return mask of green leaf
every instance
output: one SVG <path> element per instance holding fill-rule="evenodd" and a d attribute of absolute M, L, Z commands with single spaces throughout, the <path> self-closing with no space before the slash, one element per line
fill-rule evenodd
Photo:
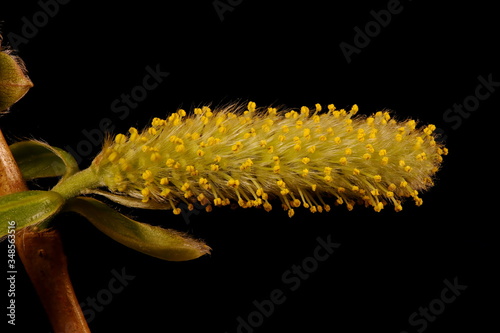
<path fill-rule="evenodd" d="M 38 141 L 23 141 L 11 145 L 10 148 L 25 180 L 30 180 L 39 178 L 64 176 L 62 180 L 79 171 L 77 163 L 71 154 L 59 148 L 53 147 L 45 143 Z"/>
<path fill-rule="evenodd" d="M 65 209 L 79 214 L 88 219 L 96 228 L 116 241 L 135 250 L 163 260 L 176 261 L 182 261 L 191 260 L 210 253 L 210 247 L 198 240 L 192 238 L 186 234 L 175 230 L 153 226 L 135 221 L 123 215 L 101 202 L 95 199 L 82 197 L 77 197 L 69 200 Z"/>
<path fill-rule="evenodd" d="M 8 234 L 9 225 L 14 225 L 18 230 L 25 227 L 41 223 L 51 218 L 57 214 L 63 206 L 65 201 L 62 196 L 55 192 L 49 191 L 26 191 L 0 196 L 0 239 Z"/>

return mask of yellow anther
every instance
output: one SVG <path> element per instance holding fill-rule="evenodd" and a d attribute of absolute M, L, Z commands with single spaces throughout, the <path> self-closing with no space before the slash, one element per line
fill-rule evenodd
<path fill-rule="evenodd" d="M 250 112 L 254 112 L 256 108 L 256 103 L 251 101 L 248 104 L 248 109 Z"/>
<path fill-rule="evenodd" d="M 395 191 L 397 187 L 394 183 L 392 183 L 388 186 L 388 190 L 391 191 Z"/>
<path fill-rule="evenodd" d="M 388 164 L 389 160 L 389 158 L 385 156 L 385 158 L 384 156 L 381 160 L 381 165 L 385 165 L 384 166 Z"/>
<path fill-rule="evenodd" d="M 173 214 L 175 215 L 179 215 L 181 214 L 181 210 L 180 208 L 177 208 L 173 209 Z"/>
<path fill-rule="evenodd" d="M 155 179 L 154 178 L 153 173 L 149 170 L 147 170 L 142 173 L 142 178 L 147 181 L 151 181 Z"/>
<path fill-rule="evenodd" d="M 236 179 L 232 179 L 232 177 L 229 181 L 228 179 L 227 185 L 231 187 L 236 188 L 240 185 L 240 181 Z"/>
<path fill-rule="evenodd" d="M 316 191 L 317 187 L 317 186 L 318 185 L 315 184 L 311 185 L 311 187 L 312 191 Z"/>
<path fill-rule="evenodd" d="M 186 191 L 190 188 L 190 184 L 186 182 L 181 186 L 180 190 L 181 189 L 182 191 Z"/>
<path fill-rule="evenodd" d="M 211 164 L 210 166 L 210 170 L 213 171 L 219 171 L 220 168 L 219 165 L 215 164 Z"/>
<path fill-rule="evenodd" d="M 153 127 L 151 127 L 148 129 L 148 133 L 152 135 L 156 135 L 157 134 L 157 130 Z"/>
<path fill-rule="evenodd" d="M 334 141 L 336 144 L 340 144 L 342 141 L 340 137 L 336 137 L 335 136 Z"/>
<path fill-rule="evenodd" d="M 167 188 L 165 190 L 164 188 L 160 194 L 160 196 L 165 197 L 166 197 L 170 194 L 171 190 Z"/>
<path fill-rule="evenodd" d="M 284 188 L 286 187 L 286 183 L 284 181 L 280 180 L 279 181 L 278 179 L 277 184 L 280 188 Z"/>
<path fill-rule="evenodd" d="M 432 133 L 436 128 L 436 126 L 431 124 L 429 125 L 423 130 L 426 135 L 431 135 Z"/>
<path fill-rule="evenodd" d="M 232 147 L 232 151 L 235 152 L 239 151 L 243 145 L 241 141 L 237 141 Z"/>
<path fill-rule="evenodd" d="M 176 152 L 181 153 L 179 152 L 184 152 L 185 150 L 185 146 L 182 144 L 180 144 L 176 146 L 175 149 Z"/>
<path fill-rule="evenodd" d="M 307 150 L 307 152 L 313 154 L 316 150 L 316 146 L 314 145 L 312 146 L 310 146 Z"/>
<path fill-rule="evenodd" d="M 376 212 L 380 212 L 384 207 L 383 203 L 382 202 L 378 202 L 375 206 L 374 204 L 374 209 Z"/>
<path fill-rule="evenodd" d="M 409 184 L 407 182 L 403 180 L 402 182 L 401 180 L 400 187 L 403 188 L 407 188 L 405 187 Z"/>
<path fill-rule="evenodd" d="M 280 173 L 280 167 L 279 165 L 275 165 L 273 168 L 273 172 L 276 173 Z"/>
<path fill-rule="evenodd" d="M 294 210 L 293 209 L 289 209 L 288 211 L 288 215 L 290 218 L 294 216 Z"/>
<path fill-rule="evenodd" d="M 322 109 L 322 108 L 321 104 L 317 103 L 316 105 L 315 103 L 315 108 L 316 112 L 320 112 Z"/>
<path fill-rule="evenodd" d="M 362 157 L 367 160 L 371 159 L 371 154 L 367 153 L 364 153 Z"/>
<path fill-rule="evenodd" d="M 359 110 L 358 105 L 354 104 L 351 108 L 350 113 L 352 114 L 350 115 L 355 115 L 358 111 Z"/>
<path fill-rule="evenodd" d="M 162 179 L 161 177 L 160 184 L 163 185 L 168 185 L 169 183 L 169 179 L 167 177 L 163 177 Z"/>
<path fill-rule="evenodd" d="M 404 167 L 406 164 L 404 160 L 399 160 L 398 164 L 399 164 L 400 167 Z"/>
<path fill-rule="evenodd" d="M 300 174 L 304 177 L 305 177 L 309 174 L 309 170 L 306 168 L 302 170 L 302 174 Z"/>
<path fill-rule="evenodd" d="M 387 154 L 387 153 L 386 149 L 382 149 L 380 150 L 379 151 L 379 156 L 386 156 Z"/>
<path fill-rule="evenodd" d="M 326 167 L 324 168 L 324 172 L 326 175 L 330 175 L 332 170 L 332 168 L 330 167 Z"/>
<path fill-rule="evenodd" d="M 405 166 L 404 169 L 406 172 L 411 172 L 412 168 L 409 166 Z"/>
<path fill-rule="evenodd" d="M 300 151 L 301 149 L 301 145 L 299 144 L 295 144 L 293 148 L 295 151 Z"/>
<path fill-rule="evenodd" d="M 311 130 L 308 128 L 306 128 L 305 130 L 304 128 L 303 135 L 305 138 L 309 138 L 310 136 Z"/>
<path fill-rule="evenodd" d="M 150 195 L 150 190 L 149 188 L 145 188 L 141 190 L 141 192 L 142 196 L 146 198 L 147 197 Z"/>
<path fill-rule="evenodd" d="M 115 141 L 115 143 L 121 144 L 126 142 L 127 141 L 127 137 L 123 134 L 117 134 L 114 141 Z"/>
<path fill-rule="evenodd" d="M 380 175 L 377 175 L 373 176 L 374 181 L 376 182 L 380 182 L 382 181 L 382 177 Z"/>
<path fill-rule="evenodd" d="M 365 146 L 367 150 L 369 153 L 373 153 L 375 151 L 374 147 L 370 144 L 368 144 Z"/>
<path fill-rule="evenodd" d="M 329 175 L 328 175 L 324 177 L 324 180 L 327 182 L 332 182 L 333 180 L 333 178 Z"/>
<path fill-rule="evenodd" d="M 338 187 L 337 190 L 339 193 L 345 193 L 346 191 L 347 190 L 343 187 Z"/>
<path fill-rule="evenodd" d="M 351 188 L 352 191 L 354 192 L 358 192 L 359 191 L 359 187 L 355 185 L 354 184 Z"/>
<path fill-rule="evenodd" d="M 369 192 L 374 196 L 376 196 L 380 195 L 379 191 L 378 189 L 374 189 Z"/>
<path fill-rule="evenodd" d="M 424 152 L 416 155 L 416 159 L 419 161 L 423 161 L 427 159 L 426 153 Z"/>
<path fill-rule="evenodd" d="M 395 139 L 397 142 L 401 142 L 403 138 L 403 137 L 402 135 L 398 133 L 397 135 L 396 133 Z"/>
<path fill-rule="evenodd" d="M 130 168 L 130 166 L 126 160 L 127 159 L 121 158 L 120 158 L 118 162 L 120 165 L 120 169 L 123 171 L 128 171 Z"/>
<path fill-rule="evenodd" d="M 206 154 L 205 153 L 203 150 L 199 149 L 198 149 L 196 154 L 198 155 L 196 156 L 202 157 Z"/>
<path fill-rule="evenodd" d="M 300 110 L 300 113 L 305 116 L 307 116 L 305 117 L 309 116 L 309 112 L 310 112 L 309 108 L 306 106 L 302 106 Z"/>
<path fill-rule="evenodd" d="M 353 171 L 353 175 L 360 175 L 360 170 L 356 168 L 354 168 Z"/>
<path fill-rule="evenodd" d="M 108 159 L 110 162 L 114 162 L 117 158 L 118 157 L 118 153 L 117 152 L 112 152 L 108 157 Z"/>
<path fill-rule="evenodd" d="M 157 152 L 153 152 L 150 157 L 150 160 L 154 162 L 155 161 L 157 161 L 161 159 L 161 154 Z"/>
<path fill-rule="evenodd" d="M 339 161 L 340 164 L 344 166 L 347 164 L 347 158 L 345 157 L 341 157 Z"/>

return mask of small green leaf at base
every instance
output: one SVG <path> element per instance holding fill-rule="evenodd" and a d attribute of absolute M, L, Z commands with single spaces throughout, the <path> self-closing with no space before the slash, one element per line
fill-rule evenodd
<path fill-rule="evenodd" d="M 18 230 L 25 227 L 41 223 L 51 218 L 57 214 L 63 206 L 65 201 L 63 197 L 56 192 L 48 191 L 26 191 L 0 196 L 0 242 L 9 232 L 9 227 L 14 227 Z"/>
<path fill-rule="evenodd" d="M 186 234 L 171 229 L 167 229 L 138 222 L 128 218 L 96 199 L 81 197 L 69 199 L 66 210 L 78 213 L 90 221 L 96 228 L 116 241 L 135 250 L 163 260 L 174 261 L 184 261 L 191 260 L 210 253 L 210 247 L 198 240 L 192 238 Z"/>
<path fill-rule="evenodd" d="M 75 173 L 79 170 L 77 163 L 73 157 L 67 152 L 59 148 L 54 147 L 39 141 L 23 141 L 11 145 L 10 148 L 25 180 L 30 180 L 38 178 L 53 177 L 63 176 L 63 179 L 68 177 Z"/>

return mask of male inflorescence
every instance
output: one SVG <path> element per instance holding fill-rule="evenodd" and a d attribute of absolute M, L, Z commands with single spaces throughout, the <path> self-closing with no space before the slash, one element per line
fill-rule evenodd
<path fill-rule="evenodd" d="M 184 202 L 190 210 L 198 201 L 209 212 L 213 206 L 238 205 L 243 208 L 261 207 L 269 212 L 279 200 L 290 217 L 294 215 L 294 208 L 303 207 L 313 212 L 330 211 L 330 204 L 345 205 L 349 211 L 357 204 L 372 206 L 377 213 L 390 204 L 397 211 L 402 211 L 402 200 L 412 197 L 417 206 L 423 204 L 419 194 L 430 187 L 447 151 L 434 135 L 435 125 L 418 127 L 415 120 L 396 121 L 387 111 L 381 111 L 369 116 L 356 115 L 358 107 L 354 104 L 349 112 L 329 104 L 325 110 L 317 103 L 313 109 L 304 106 L 299 110 L 268 108 L 257 108 L 253 101 L 246 105 L 234 104 L 214 110 L 209 107 L 195 108 L 190 115 L 182 108 L 165 119 L 154 118 L 150 127 L 142 131 L 130 127 L 128 134 L 119 134 L 105 144 L 102 152 L 94 161 L 91 167 L 102 178 L 102 182 L 114 193 L 136 198 L 144 203 L 161 203 L 173 210 L 174 214 L 181 214 L 179 204 Z"/>

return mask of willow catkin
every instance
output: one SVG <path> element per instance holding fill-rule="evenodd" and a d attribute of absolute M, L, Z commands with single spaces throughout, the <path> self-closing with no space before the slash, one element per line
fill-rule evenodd
<path fill-rule="evenodd" d="M 154 118 L 150 127 L 140 132 L 132 127 L 127 134 L 119 134 L 106 142 L 103 151 L 90 166 L 112 192 L 140 199 L 145 203 L 160 202 L 169 205 L 175 214 L 180 214 L 179 202 L 185 202 L 191 210 L 197 201 L 209 211 L 214 207 L 236 203 L 242 207 L 262 207 L 267 211 L 271 210 L 278 197 L 290 217 L 294 215 L 294 209 L 301 206 L 313 212 L 330 211 L 330 204 L 345 204 L 350 211 L 356 203 L 372 206 L 376 212 L 391 204 L 397 212 L 402 210 L 402 200 L 411 197 L 418 206 L 423 203 L 418 194 L 433 185 L 433 176 L 439 168 L 447 150 L 434 136 L 435 125 L 418 127 L 415 120 L 395 121 L 388 112 L 378 112 L 370 116 L 355 116 L 359 108 L 355 104 L 349 112 L 329 104 L 324 112 L 318 103 L 313 111 L 303 106 L 300 111 L 269 108 L 257 108 L 253 101 L 247 105 L 235 104 L 214 111 L 208 107 L 194 108 L 194 114 L 188 115 L 182 108 L 165 119 Z"/>

